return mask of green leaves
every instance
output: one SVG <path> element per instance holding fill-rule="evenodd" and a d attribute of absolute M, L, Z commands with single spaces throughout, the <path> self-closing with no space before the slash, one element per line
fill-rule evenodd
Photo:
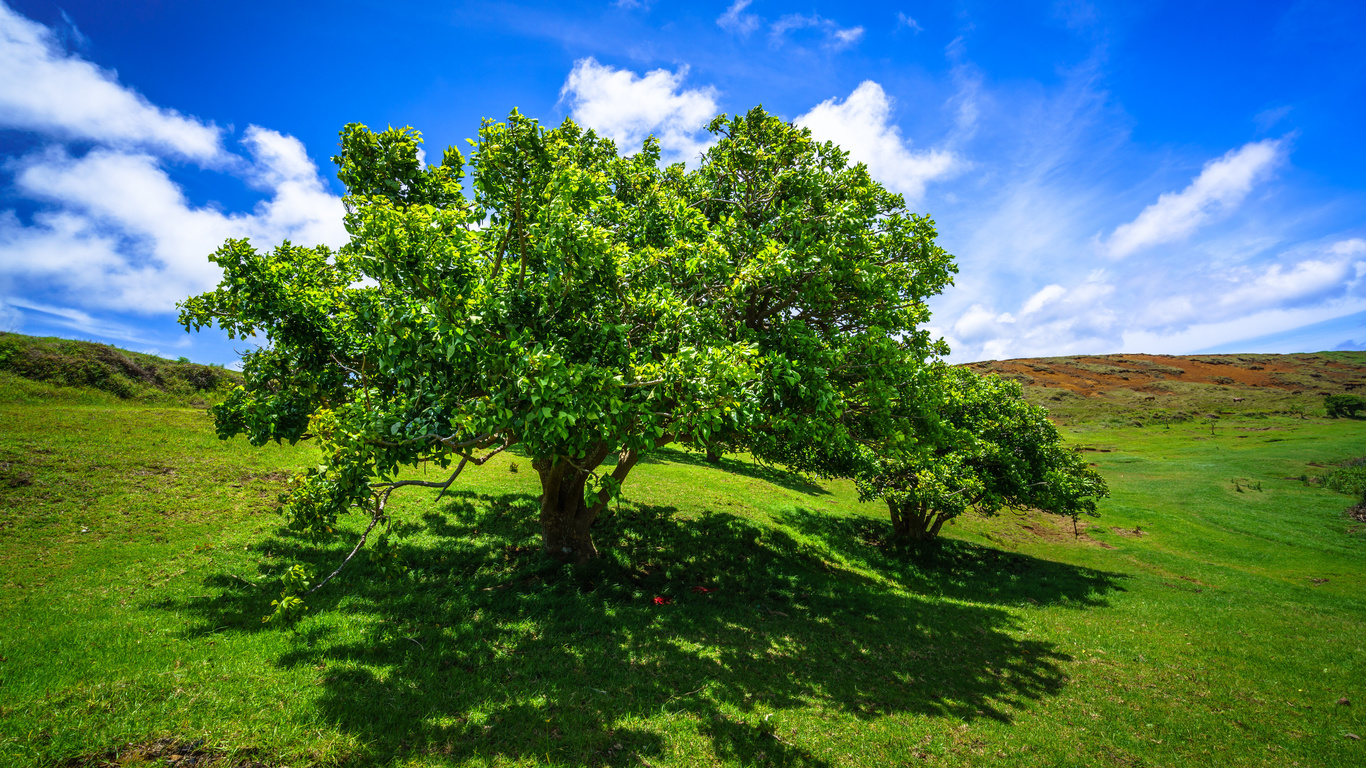
<path fill-rule="evenodd" d="M 870 444 L 907 433 L 904 402 L 930 381 L 920 373 L 938 348 L 918 326 L 927 316 L 923 301 L 948 283 L 953 260 L 935 245 L 933 223 L 910 212 L 833 145 L 817 143 L 804 131 L 758 109 L 712 123 L 719 137 L 696 170 L 660 166 L 657 141 L 624 158 L 613 143 L 568 121 L 551 130 L 514 111 L 504 122 L 484 121 L 469 156 L 472 197 L 465 196 L 463 158 L 452 148 L 437 167 L 419 162 L 420 134 L 407 127 L 376 132 L 354 123 L 343 128 L 337 165 L 346 188 L 346 226 L 352 240 L 338 252 L 289 245 L 261 253 L 245 241 L 229 241 L 213 257 L 225 274 L 217 290 L 185 301 L 180 320 L 190 329 L 216 322 L 231 333 L 268 342 L 244 359 L 245 386 L 214 411 L 221 436 L 246 435 L 251 441 L 316 439 L 325 465 L 299 479 L 285 512 L 293 526 L 314 532 L 330 530 L 337 514 L 369 505 L 373 490 L 404 467 L 427 461 L 444 465 L 519 444 L 545 472 L 570 472 L 589 509 L 618 493 L 637 454 L 674 440 L 699 448 L 716 443 L 818 474 L 849 473 Z M 596 469 L 613 450 L 631 458 L 603 478 Z"/>
<path fill-rule="evenodd" d="M 942 384 L 927 401 L 933 426 L 925 419 L 916 443 L 884 444 L 880 454 L 869 458 L 856 481 L 863 500 L 879 498 L 889 503 L 895 527 L 911 526 L 897 532 L 915 536 L 934 535 L 943 522 L 972 509 L 991 515 L 1003 507 L 1033 508 L 1076 518 L 1081 514 L 1095 514 L 1096 500 L 1109 494 L 1104 481 L 1076 451 L 1066 448 L 1045 410 L 1024 401 L 1018 384 L 994 376 L 980 377 L 965 369 L 944 367 L 935 372 Z"/>

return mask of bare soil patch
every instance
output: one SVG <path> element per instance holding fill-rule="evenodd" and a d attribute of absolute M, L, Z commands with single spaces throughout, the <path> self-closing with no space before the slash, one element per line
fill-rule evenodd
<path fill-rule="evenodd" d="M 190 741 L 166 738 L 139 744 L 127 744 L 118 748 L 74 758 L 63 764 L 64 768 L 128 768 L 132 766 L 172 766 L 180 768 L 272 768 L 271 764 L 259 761 L 252 756 L 240 753 L 232 754 L 205 747 L 203 739 Z"/>

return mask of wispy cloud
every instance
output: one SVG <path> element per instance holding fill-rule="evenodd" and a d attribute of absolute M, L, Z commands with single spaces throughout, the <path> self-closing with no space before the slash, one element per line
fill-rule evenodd
<path fill-rule="evenodd" d="M 864 31 L 862 26 L 844 28 L 834 21 L 816 14 L 808 15 L 793 13 L 781 17 L 770 25 L 770 39 L 774 45 L 780 45 L 788 40 L 789 35 L 794 32 L 807 29 L 814 30 L 822 36 L 824 47 L 834 50 L 839 50 L 855 44 L 862 38 Z"/>
<path fill-rule="evenodd" d="M 716 20 L 717 25 L 725 31 L 742 36 L 747 36 L 756 30 L 761 25 L 761 20 L 756 14 L 743 12 L 751 5 L 752 0 L 735 0 Z"/>
<path fill-rule="evenodd" d="M 690 89 L 682 88 L 689 69 L 683 65 L 675 73 L 660 68 L 639 76 L 632 71 L 603 65 L 591 57 L 576 61 L 559 95 L 566 101 L 575 120 L 614 140 L 622 151 L 635 151 L 649 134 L 656 135 L 666 156 L 673 160 L 694 160 L 709 143 L 697 134 L 717 112 L 717 90 L 712 86 Z"/>
<path fill-rule="evenodd" d="M 1184 240 L 1204 224 L 1234 209 L 1245 199 L 1256 183 L 1264 178 L 1284 156 L 1283 143 L 1277 140 L 1264 140 L 1248 144 L 1206 164 L 1201 173 L 1183 191 L 1163 193 L 1157 201 L 1143 210 L 1133 221 L 1120 225 L 1103 244 L 1103 252 L 1111 258 L 1123 258 L 1152 246 Z"/>
<path fill-rule="evenodd" d="M 892 118 L 892 102 L 878 82 L 864 81 L 842 103 L 833 98 L 823 102 L 794 120 L 796 124 L 809 128 L 817 139 L 834 142 L 847 151 L 854 160 L 867 164 L 873 176 L 890 188 L 904 195 L 912 205 L 919 203 L 924 194 L 927 182 L 951 176 L 959 162 L 951 152 L 943 150 L 913 151 Z"/>
<path fill-rule="evenodd" d="M 9 304 L 13 307 L 37 315 L 44 325 L 63 329 L 83 337 L 95 339 L 111 339 L 141 345 L 164 344 L 166 340 L 155 340 L 143 331 L 129 325 L 95 317 L 85 312 L 67 307 L 32 302 L 21 299 L 10 299 Z M 174 346 L 184 347 L 189 343 L 189 337 L 179 336 Z M 0 302 L 0 316 L 4 311 L 4 304 Z"/>
<path fill-rule="evenodd" d="M 203 162 L 212 162 L 223 155 L 219 129 L 213 125 L 152 104 L 136 92 L 118 83 L 116 75 L 62 49 L 57 33 L 21 16 L 0 2 L 0 96 L 0 127 L 48 134 L 127 147 L 141 147 Z"/>
<path fill-rule="evenodd" d="M 897 12 L 897 21 L 896 28 L 904 27 L 915 31 L 917 34 L 924 31 L 922 27 L 917 20 L 903 12 Z"/>
<path fill-rule="evenodd" d="M 1058 90 L 1006 86 L 979 73 L 972 87 L 973 130 L 951 132 L 946 144 L 964 164 L 958 175 L 928 186 L 924 204 L 941 223 L 941 244 L 956 255 L 961 270 L 954 286 L 932 302 L 934 331 L 949 340 L 955 361 L 1079 353 L 1128 352 L 1186 353 L 1366 310 L 1366 242 L 1349 222 L 1341 234 L 1321 234 L 1326 208 L 1315 209 L 1286 189 L 1270 189 L 1264 184 L 1276 169 L 1289 166 L 1289 140 L 1275 139 L 1238 145 L 1174 185 L 1171 166 L 1188 164 L 1170 149 L 1138 146 L 1123 128 L 1128 119 L 1106 91 L 1098 67 L 1074 69 Z M 965 49 L 949 52 L 958 67 L 971 66 Z"/>

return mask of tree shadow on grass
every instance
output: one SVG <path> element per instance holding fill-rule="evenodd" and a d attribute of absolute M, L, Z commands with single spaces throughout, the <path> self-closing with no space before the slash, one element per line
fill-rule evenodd
<path fill-rule="evenodd" d="M 1072 659 L 1049 643 L 1020 637 L 1015 618 L 1003 608 L 940 600 L 957 581 L 909 570 L 892 574 L 909 589 L 831 563 L 830 553 L 854 546 L 858 527 L 821 526 L 815 513 L 798 512 L 788 521 L 817 543 L 802 543 L 784 531 L 722 513 L 686 520 L 667 507 L 625 507 L 604 518 L 595 535 L 605 556 L 585 567 L 566 567 L 539 554 L 536 498 L 522 494 L 464 495 L 422 520 L 424 528 L 401 552 L 412 578 L 380 580 L 366 563 L 312 598 L 313 614 L 291 630 L 292 648 L 276 661 L 284 667 L 318 669 L 321 716 L 365 746 L 353 758 L 359 765 L 419 754 L 486 761 L 540 757 L 571 764 L 635 766 L 673 749 L 748 764 L 828 766 L 819 735 L 784 730 L 784 713 L 818 707 L 864 718 L 903 713 L 1006 721 L 1030 701 L 1057 694 L 1067 682 L 1061 665 Z M 200 618 L 199 632 L 220 629 L 235 614 L 240 631 L 285 631 L 260 627 L 261 597 L 228 588 L 212 601 L 195 600 L 172 608 Z M 261 545 L 280 557 L 300 560 L 328 573 L 348 547 L 315 548 L 302 539 L 277 536 Z M 1098 591 L 1105 587 L 1100 576 L 1051 579 L 1040 594 L 1052 602 L 1072 600 L 1078 578 Z M 985 566 L 971 565 L 965 584 L 993 577 Z M 958 567 L 984 560 L 960 555 L 941 561 Z M 230 587 L 235 577 L 208 576 L 210 585 Z"/>
<path fill-rule="evenodd" d="M 893 545 L 886 540 L 891 528 L 887 520 L 839 517 L 799 508 L 790 512 L 773 515 L 775 521 L 821 540 L 844 560 L 883 574 L 906 589 L 925 595 L 936 595 L 984 603 L 1007 605 L 1068 605 L 1080 607 L 1104 607 L 1107 593 L 1124 591 L 1120 583 L 1128 575 L 1071 565 L 942 537 L 915 545 Z"/>

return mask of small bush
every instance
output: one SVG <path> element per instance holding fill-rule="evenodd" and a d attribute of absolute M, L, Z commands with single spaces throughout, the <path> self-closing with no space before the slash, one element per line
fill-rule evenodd
<path fill-rule="evenodd" d="M 1328 417 L 1337 418 L 1344 416 L 1355 418 L 1358 411 L 1366 409 L 1366 398 L 1357 395 L 1341 394 L 1325 396 L 1324 404 Z"/>
<path fill-rule="evenodd" d="M 1346 494 L 1357 496 L 1361 496 L 1366 493 L 1366 457 L 1360 457 L 1344 462 L 1328 474 L 1318 477 L 1318 481 L 1323 487 Z"/>

